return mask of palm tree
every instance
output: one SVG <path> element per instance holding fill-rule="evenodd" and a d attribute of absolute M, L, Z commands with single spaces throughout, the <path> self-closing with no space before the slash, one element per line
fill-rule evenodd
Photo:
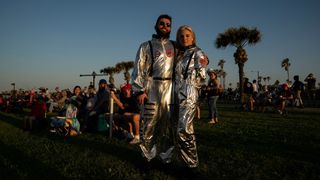
<path fill-rule="evenodd" d="M 267 77 L 263 77 L 264 84 L 266 87 L 267 84 L 266 82 L 267 78 Z"/>
<path fill-rule="evenodd" d="M 107 67 L 105 68 L 100 70 L 101 73 L 106 73 L 104 74 L 109 75 L 109 83 L 114 85 L 115 81 L 113 76 L 115 73 L 119 73 L 120 72 L 119 69 L 118 69 L 114 67 Z"/>
<path fill-rule="evenodd" d="M 258 83 L 260 87 L 260 85 L 262 80 L 262 76 L 258 76 Z"/>
<path fill-rule="evenodd" d="M 226 79 L 225 81 L 227 74 L 225 71 L 222 71 L 223 83 L 223 88 L 225 88 L 225 87 Z"/>
<path fill-rule="evenodd" d="M 131 69 L 134 67 L 134 61 L 126 61 L 128 62 L 123 62 L 117 63 L 115 67 L 121 71 L 123 70 L 125 71 L 124 74 L 124 80 L 125 80 L 127 84 L 129 84 L 131 77 L 129 71 Z"/>
<path fill-rule="evenodd" d="M 223 59 L 220 59 L 218 63 L 218 66 L 220 66 L 223 79 L 223 87 L 225 87 L 225 78 L 227 74 L 224 70 L 224 63 L 227 62 Z"/>
<path fill-rule="evenodd" d="M 13 87 L 13 91 L 15 91 L 15 86 L 16 84 L 15 83 L 11 83 L 11 84 Z"/>
<path fill-rule="evenodd" d="M 220 59 L 218 63 L 218 67 L 219 65 L 221 69 L 224 69 L 224 63 L 227 62 L 223 59 Z"/>
<path fill-rule="evenodd" d="M 284 59 L 283 59 L 281 63 L 281 68 L 282 66 L 285 70 L 286 72 L 287 70 L 287 78 L 288 76 L 287 81 L 289 81 L 289 76 L 290 78 L 289 73 L 289 68 L 291 64 L 290 65 L 289 60 L 290 59 L 286 58 Z"/>
<path fill-rule="evenodd" d="M 270 84 L 269 83 L 271 78 L 272 77 L 268 76 L 266 77 L 268 84 L 269 86 Z"/>
<path fill-rule="evenodd" d="M 220 33 L 217 38 L 215 42 L 216 47 L 219 48 L 225 48 L 229 45 L 233 46 L 237 48 L 235 54 L 234 52 L 235 63 L 238 64 L 239 72 L 239 87 L 241 98 L 243 95 L 243 87 L 244 65 L 247 60 L 248 60 L 246 52 L 244 48 L 247 45 L 254 45 L 260 41 L 261 39 L 261 33 L 255 28 L 251 29 L 243 26 L 239 28 L 231 28 L 227 29 L 224 33 Z"/>

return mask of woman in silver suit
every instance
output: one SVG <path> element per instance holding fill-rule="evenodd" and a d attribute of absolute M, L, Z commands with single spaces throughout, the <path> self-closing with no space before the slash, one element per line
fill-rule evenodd
<path fill-rule="evenodd" d="M 199 165 L 197 152 L 196 141 L 194 131 L 193 120 L 195 116 L 199 95 L 198 93 L 201 86 L 205 84 L 206 72 L 206 66 L 208 63 L 208 59 L 204 52 L 200 48 L 196 46 L 196 38 L 195 34 L 190 26 L 181 26 L 177 32 L 176 40 L 178 49 L 177 64 L 175 70 L 176 77 L 175 82 L 175 92 L 178 96 L 179 108 L 178 125 L 177 129 L 178 137 L 178 143 L 181 156 L 189 168 L 194 168 Z"/>

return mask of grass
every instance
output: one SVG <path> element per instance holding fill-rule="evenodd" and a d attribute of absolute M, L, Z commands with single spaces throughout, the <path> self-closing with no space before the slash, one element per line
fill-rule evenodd
<path fill-rule="evenodd" d="M 158 158 L 148 163 L 142 158 L 138 146 L 129 145 L 127 141 L 115 138 L 109 139 L 105 133 L 95 134 L 85 133 L 78 137 L 70 137 L 66 138 L 58 137 L 45 130 L 30 133 L 22 131 L 22 115 L 0 113 L 0 171 L 1 179 L 53 179 L 70 178 L 93 179 L 222 179 L 320 179 L 320 111 L 300 111 L 290 110 L 288 116 L 284 117 L 270 112 L 266 113 L 242 112 L 229 105 L 219 105 L 220 122 L 213 126 L 207 124 L 207 108 L 202 108 L 202 119 L 195 121 L 195 126 L 200 164 L 198 169 L 191 171 L 185 168 L 183 162 L 179 159 L 176 151 L 173 163 L 169 165 L 163 165 Z"/>

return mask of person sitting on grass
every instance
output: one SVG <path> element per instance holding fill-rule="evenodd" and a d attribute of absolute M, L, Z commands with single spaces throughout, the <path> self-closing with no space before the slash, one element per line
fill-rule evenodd
<path fill-rule="evenodd" d="M 99 85 L 98 90 L 94 96 L 94 104 L 90 107 L 90 111 L 87 107 L 88 113 L 87 111 L 88 115 L 86 120 L 87 130 L 90 132 L 97 132 L 98 130 L 98 126 L 99 118 L 103 116 L 105 116 L 105 114 L 109 112 L 110 108 L 110 106 L 109 108 L 110 102 L 111 92 L 105 79 L 101 79 L 99 82 Z"/>
<path fill-rule="evenodd" d="M 81 105 L 81 101 L 78 96 L 73 96 L 70 98 L 70 102 L 68 103 L 66 111 L 65 116 L 61 117 L 62 116 L 53 117 L 51 118 L 51 122 L 50 124 L 53 129 L 52 128 L 51 132 L 59 133 L 62 133 L 62 135 L 67 136 L 67 135 L 74 136 L 81 134 L 80 129 L 80 124 L 77 118 L 78 113 L 78 109 Z"/>
<path fill-rule="evenodd" d="M 277 98 L 278 98 L 276 102 L 277 102 L 276 104 L 278 107 L 278 112 L 282 115 L 285 110 L 286 107 L 288 102 L 292 100 L 293 98 L 293 96 L 289 87 L 288 84 L 284 83 L 286 84 L 282 84 L 281 89 L 279 90 Z"/>
<path fill-rule="evenodd" d="M 23 129 L 27 131 L 35 130 L 34 129 L 36 124 L 37 125 L 44 125 L 44 121 L 46 117 L 46 110 L 47 110 L 45 98 L 44 97 L 33 92 L 30 96 L 30 100 L 29 105 L 31 110 L 29 114 L 30 115 L 25 116 L 23 125 Z"/>
<path fill-rule="evenodd" d="M 133 138 L 130 142 L 130 144 L 138 144 L 140 141 L 140 136 L 139 132 L 140 128 L 139 124 L 140 118 L 140 112 L 138 104 L 136 99 L 132 94 L 132 88 L 131 84 L 125 84 L 121 89 L 120 100 L 122 104 L 120 107 L 119 114 L 123 116 L 123 117 L 127 122 L 129 126 L 129 132 L 133 137 Z M 134 132 L 132 127 L 132 126 L 134 127 Z"/>

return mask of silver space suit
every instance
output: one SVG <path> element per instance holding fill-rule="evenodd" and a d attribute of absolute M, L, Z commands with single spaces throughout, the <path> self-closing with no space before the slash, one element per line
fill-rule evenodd
<path fill-rule="evenodd" d="M 141 126 L 142 130 L 141 134 L 142 142 L 140 145 L 143 154 L 147 159 L 149 161 L 157 155 L 157 150 L 161 152 L 160 156 L 163 161 L 167 163 L 171 161 L 172 153 L 174 148 L 173 141 L 173 133 L 175 132 L 173 123 L 171 110 L 173 101 L 173 79 L 172 75 L 174 71 L 174 46 L 170 40 L 153 38 L 151 41 L 145 42 L 141 45 L 137 53 L 133 72 L 132 73 L 132 84 L 134 93 L 140 93 L 145 92 L 147 95 L 147 100 L 141 108 Z"/>
<path fill-rule="evenodd" d="M 175 82 L 176 84 L 175 91 L 178 96 L 179 102 L 179 112 L 177 134 L 178 132 L 178 143 L 182 158 L 190 168 L 197 167 L 198 165 L 198 157 L 197 153 L 196 140 L 194 132 L 193 120 L 195 116 L 198 100 L 199 95 L 198 93 L 201 86 L 205 84 L 206 73 L 205 68 L 200 62 L 202 60 L 207 59 L 207 57 L 201 49 L 197 47 L 193 47 L 186 50 L 181 58 L 178 58 L 176 70 L 176 77 Z"/>

